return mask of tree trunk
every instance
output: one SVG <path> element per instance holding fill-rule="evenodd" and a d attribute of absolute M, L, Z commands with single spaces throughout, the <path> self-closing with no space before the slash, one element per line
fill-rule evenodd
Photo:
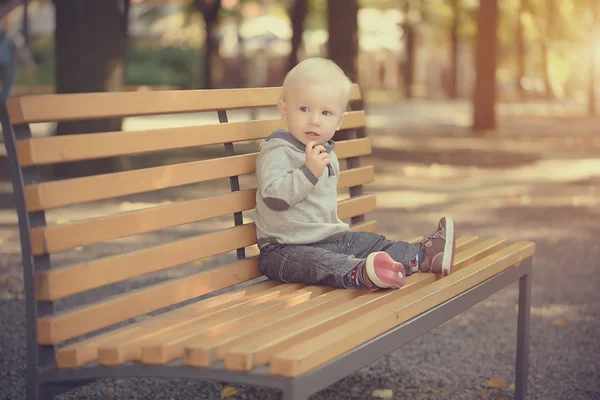
<path fill-rule="evenodd" d="M 291 70 L 298 62 L 298 53 L 302 40 L 304 28 L 304 21 L 308 12 L 308 0 L 294 0 L 293 4 L 289 12 L 290 19 L 292 24 L 292 31 L 293 33 L 291 41 L 291 51 L 289 57 L 287 71 Z"/>
<path fill-rule="evenodd" d="M 357 82 L 358 30 L 358 0 L 328 0 L 328 11 L 327 15 L 329 36 L 327 47 L 328 57 L 338 64 L 350 79 Z"/>
<path fill-rule="evenodd" d="M 458 97 L 458 73 L 459 65 L 458 67 L 459 59 L 459 35 L 458 33 L 460 25 L 460 4 L 459 0 L 453 0 L 452 4 L 453 10 L 453 23 L 451 29 L 451 69 L 449 94 L 450 98 L 455 99 Z"/>
<path fill-rule="evenodd" d="M 217 44 L 213 35 L 214 27 L 216 26 L 218 14 L 221 7 L 221 0 L 194 0 L 195 7 L 202 12 L 205 24 L 205 36 L 206 40 L 205 47 L 205 51 L 202 62 L 203 68 L 203 77 L 204 83 L 203 87 L 206 89 L 212 89 L 212 64 L 211 62 L 217 48 Z"/>
<path fill-rule="evenodd" d="M 522 80 L 525 76 L 526 72 L 526 47 L 524 33 L 524 28 L 522 19 L 526 8 L 526 4 L 527 0 L 520 0 L 519 11 L 518 11 L 516 31 L 517 60 L 517 75 L 515 81 L 515 85 L 519 93 L 520 98 L 523 99 L 525 96 L 524 88 L 522 84 Z"/>
<path fill-rule="evenodd" d="M 412 23 L 408 18 L 410 11 L 410 1 L 406 0 L 404 11 L 405 18 L 403 27 L 404 31 L 406 56 L 404 68 L 404 82 L 405 98 L 412 98 L 413 96 L 415 69 L 415 49 L 416 35 L 414 27 Z"/>
<path fill-rule="evenodd" d="M 480 0 L 478 16 L 478 32 L 476 40 L 476 79 L 473 100 L 474 113 L 473 120 L 473 132 L 479 133 L 496 128 L 496 116 L 495 112 L 496 92 L 497 40 L 498 10 L 498 4 L 497 0 Z"/>
<path fill-rule="evenodd" d="M 545 98 L 551 100 L 554 96 L 549 71 L 550 66 L 549 55 L 549 44 L 553 37 L 555 14 L 556 9 L 554 0 L 547 0 L 547 18 L 546 31 L 541 40 L 542 66 L 542 74 L 545 85 Z"/>
<path fill-rule="evenodd" d="M 600 32 L 600 24 L 598 20 L 598 9 L 600 5 L 600 1 L 596 0 L 592 3 L 592 14 L 593 18 L 592 27 L 592 36 L 590 53 L 590 74 L 588 94 L 589 98 L 588 105 L 588 110 L 589 116 L 594 117 L 597 115 L 596 104 L 596 89 L 595 91 L 596 83 L 596 55 L 598 46 L 600 45 L 595 39 Z"/>
<path fill-rule="evenodd" d="M 124 80 L 124 61 L 127 45 L 127 31 L 128 7 L 122 1 L 88 0 L 84 2 L 77 0 L 54 0 L 56 25 L 55 32 L 56 88 L 57 93 L 111 92 L 123 90 Z M 75 176 L 118 171 L 129 168 L 125 157 L 94 160 L 84 162 L 57 164 L 54 170 L 55 174 L 62 176 Z M 62 122 L 57 125 L 57 135 L 113 131 L 121 130 L 122 120 L 118 118 L 110 119 Z"/>

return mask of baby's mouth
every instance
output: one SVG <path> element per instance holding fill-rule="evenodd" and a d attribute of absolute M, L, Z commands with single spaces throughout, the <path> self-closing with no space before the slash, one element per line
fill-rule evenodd
<path fill-rule="evenodd" d="M 308 134 L 306 135 L 313 136 L 319 136 L 316 132 L 312 131 L 309 131 L 304 133 Z"/>

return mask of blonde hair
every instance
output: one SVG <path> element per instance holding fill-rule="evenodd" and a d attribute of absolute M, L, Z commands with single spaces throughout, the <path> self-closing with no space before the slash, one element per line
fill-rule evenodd
<path fill-rule="evenodd" d="M 343 109 L 346 109 L 350 96 L 352 81 L 348 78 L 340 67 L 334 62 L 329 59 L 318 57 L 311 57 L 299 63 L 289 71 L 284 80 L 282 86 L 281 101 L 285 101 L 286 95 L 291 85 L 295 82 L 309 81 L 315 83 L 324 83 L 336 85 L 340 87 L 343 104 Z"/>

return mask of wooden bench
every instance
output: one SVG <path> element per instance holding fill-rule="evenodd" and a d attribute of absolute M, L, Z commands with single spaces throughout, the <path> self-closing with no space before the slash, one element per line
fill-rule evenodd
<path fill-rule="evenodd" d="M 227 122 L 232 110 L 273 106 L 278 100 L 279 88 L 49 95 L 13 98 L 0 110 L 10 164 L 21 237 L 27 312 L 28 399 L 51 399 L 57 394 L 105 376 L 171 377 L 263 385 L 281 389 L 284 399 L 304 399 L 450 319 L 515 281 L 519 281 L 518 337 L 515 398 L 524 399 L 527 385 L 528 338 L 533 242 L 511 242 L 501 238 L 460 237 L 457 242 L 456 273 L 441 279 L 432 274 L 414 274 L 402 290 L 334 290 L 328 287 L 276 283 L 261 276 L 257 258 L 255 228 L 251 220 L 255 199 L 254 173 L 257 143 L 283 124 L 278 118 L 243 122 Z M 355 132 L 366 125 L 363 110 L 349 112 L 336 149 L 344 168 L 339 181 L 339 215 L 356 231 L 376 231 L 376 222 L 364 216 L 376 208 L 375 195 L 364 193 L 362 186 L 374 180 L 374 168 L 359 161 L 371 153 L 370 141 Z M 31 123 L 205 112 L 215 112 L 215 123 L 124 132 L 31 138 Z M 51 164 L 122 156 L 145 160 L 143 167 L 122 172 L 67 179 L 41 179 L 40 168 Z M 360 90 L 354 84 L 351 99 L 360 100 Z M 167 160 L 162 166 L 147 164 Z"/>

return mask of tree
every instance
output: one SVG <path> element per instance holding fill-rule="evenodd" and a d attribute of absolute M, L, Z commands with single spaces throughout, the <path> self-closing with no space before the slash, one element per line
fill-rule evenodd
<path fill-rule="evenodd" d="M 451 7 L 453 12 L 451 30 L 451 62 L 449 96 L 455 100 L 458 96 L 458 74 L 459 52 L 459 29 L 461 22 L 461 0 L 451 0 Z"/>
<path fill-rule="evenodd" d="M 497 38 L 498 12 L 498 0 L 480 0 L 478 15 L 478 31 L 476 39 L 476 79 L 473 100 L 474 113 L 473 118 L 473 129 L 475 133 L 480 133 L 490 129 L 495 129 L 496 125 L 496 116 L 495 112 L 496 92 Z"/>
<path fill-rule="evenodd" d="M 129 5 L 127 0 L 122 1 L 88 0 L 84 2 L 77 0 L 54 0 L 56 25 L 55 29 L 56 89 L 57 93 L 103 92 L 122 91 L 124 84 L 124 68 L 128 37 L 127 26 Z M 55 174 L 66 176 L 84 175 L 126 169 L 126 158 L 116 158 L 74 163 L 58 164 L 55 168 Z M 112 119 L 60 122 L 57 127 L 57 135 L 113 131 L 121 130 L 122 120 L 118 118 Z"/>
<path fill-rule="evenodd" d="M 212 57 L 216 51 L 217 45 L 213 32 L 216 25 L 219 12 L 221 8 L 221 0 L 193 0 L 193 3 L 197 10 L 202 12 L 205 23 L 205 51 L 203 59 L 203 70 L 204 88 L 208 89 L 212 88 Z"/>
<path fill-rule="evenodd" d="M 588 95 L 589 99 L 588 106 L 588 112 L 591 117 L 596 117 L 596 97 L 595 93 L 596 89 L 596 57 L 597 49 L 600 44 L 597 41 L 600 34 L 600 22 L 598 19 L 598 9 L 600 6 L 600 1 L 596 0 L 593 0 L 591 5 L 592 7 L 592 34 L 590 54 L 590 73 Z"/>
<path fill-rule="evenodd" d="M 358 35 L 358 0 L 328 0 L 328 6 L 327 17 L 329 37 L 327 45 L 327 49 L 328 57 L 338 64 L 347 75 L 356 82 L 357 75 Z"/>
<path fill-rule="evenodd" d="M 519 0 L 519 8 L 517 13 L 516 30 L 517 63 L 517 72 L 515 82 L 515 84 L 519 92 L 520 97 L 524 98 L 524 88 L 522 84 L 522 80 L 526 74 L 526 48 L 524 22 L 524 15 L 528 0 Z"/>
<path fill-rule="evenodd" d="M 304 23 L 308 10 L 308 0 L 294 0 L 291 6 L 288 10 L 292 26 L 291 50 L 288 61 L 288 71 L 292 69 L 298 62 L 298 53 L 302 40 L 304 29 Z"/>

